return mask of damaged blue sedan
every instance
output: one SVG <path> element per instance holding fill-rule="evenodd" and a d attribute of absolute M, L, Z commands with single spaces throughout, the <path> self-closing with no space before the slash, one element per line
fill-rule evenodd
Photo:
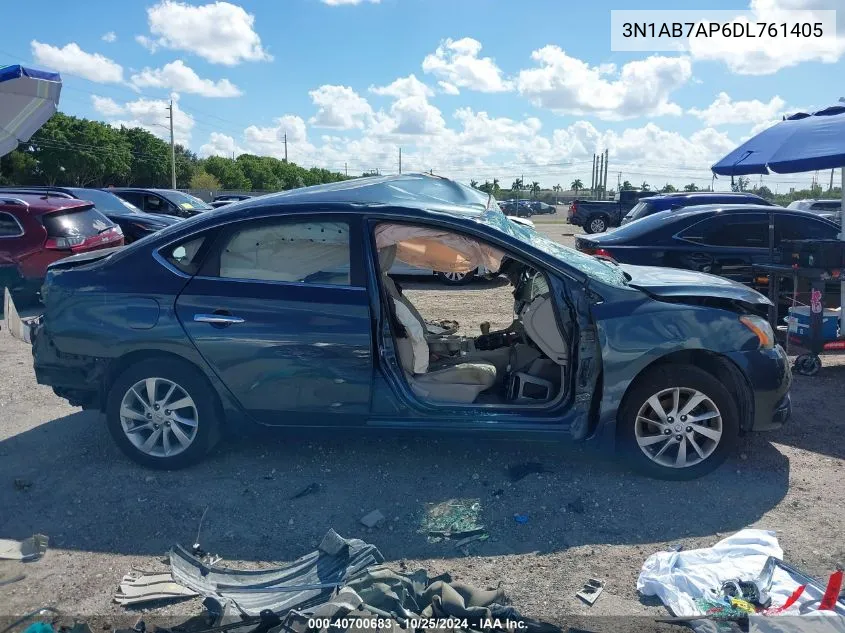
<path fill-rule="evenodd" d="M 73 405 L 103 411 L 110 434 L 125 454 L 149 468 L 181 468 L 201 460 L 226 432 L 254 425 L 286 427 L 401 428 L 432 432 L 470 431 L 588 442 L 614 451 L 644 473 L 667 479 L 690 479 L 709 473 L 731 454 L 742 434 L 779 428 L 790 418 L 790 368 L 765 316 L 769 300 L 747 287 L 715 276 L 680 270 L 622 265 L 561 246 L 531 228 L 507 220 L 493 198 L 448 180 L 424 174 L 359 179 L 253 198 L 178 223 L 123 248 L 71 257 L 50 266 L 43 289 L 44 314 L 26 321 L 17 318 L 13 304 L 6 306 L 11 331 L 32 343 L 36 377 Z M 396 262 L 447 273 L 486 269 L 511 283 L 513 314 L 489 316 L 491 321 L 512 322 L 508 328 L 466 336 L 424 318 L 388 272 Z"/>

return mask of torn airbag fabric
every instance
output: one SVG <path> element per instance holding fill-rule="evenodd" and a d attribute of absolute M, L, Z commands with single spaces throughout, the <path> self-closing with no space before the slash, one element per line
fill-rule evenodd
<path fill-rule="evenodd" d="M 379 250 L 396 245 L 396 258 L 412 266 L 444 272 L 470 272 L 478 268 L 485 268 L 493 273 L 500 269 L 504 253 L 498 249 L 475 240 L 444 230 L 402 224 L 382 223 L 375 228 L 376 245 Z"/>

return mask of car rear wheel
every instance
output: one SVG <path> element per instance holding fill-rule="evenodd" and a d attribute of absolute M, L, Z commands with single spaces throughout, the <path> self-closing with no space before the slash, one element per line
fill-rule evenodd
<path fill-rule="evenodd" d="M 589 219 L 585 226 L 585 231 L 590 234 L 606 232 L 608 225 L 608 219 L 604 216 L 598 215 L 600 216 L 594 216 Z"/>
<path fill-rule="evenodd" d="M 139 464 L 155 469 L 179 469 L 200 461 L 216 442 L 219 436 L 220 422 L 216 395 L 198 371 L 186 363 L 161 359 L 147 359 L 129 367 L 114 382 L 109 392 L 106 410 L 107 424 L 112 437 L 124 453 Z"/>
<path fill-rule="evenodd" d="M 735 400 L 724 386 L 709 373 L 691 365 L 671 364 L 653 369 L 637 380 L 624 402 L 617 429 L 621 446 L 633 467 L 647 475 L 662 479 L 685 480 L 701 477 L 717 468 L 735 448 L 739 434 L 739 415 Z"/>
<path fill-rule="evenodd" d="M 454 286 L 467 284 L 476 276 L 476 271 L 471 271 L 466 273 L 446 272 L 436 272 L 437 278 L 443 283 L 447 285 L 454 285 Z"/>

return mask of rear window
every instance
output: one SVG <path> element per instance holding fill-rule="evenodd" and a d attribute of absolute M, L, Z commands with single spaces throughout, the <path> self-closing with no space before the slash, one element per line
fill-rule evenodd
<path fill-rule="evenodd" d="M 92 237 L 114 226 L 112 222 L 101 213 L 94 208 L 84 208 L 50 213 L 42 216 L 42 222 L 49 237 Z"/>
<path fill-rule="evenodd" d="M 661 210 L 655 204 L 647 202 L 638 202 L 627 215 L 633 220 L 645 217 L 654 214 Z"/>

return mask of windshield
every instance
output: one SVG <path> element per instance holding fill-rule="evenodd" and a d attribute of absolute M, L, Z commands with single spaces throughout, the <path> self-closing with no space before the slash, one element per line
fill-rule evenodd
<path fill-rule="evenodd" d="M 490 209 L 481 216 L 479 220 L 556 258 L 591 278 L 609 285 L 623 287 L 627 285 L 625 274 L 617 265 L 580 252 L 560 244 L 541 234 L 532 227 L 510 221 L 500 210 Z"/>
<path fill-rule="evenodd" d="M 89 201 L 93 203 L 99 211 L 104 212 L 124 214 L 131 213 L 141 213 L 140 209 L 129 202 L 111 193 L 96 189 L 89 189 L 79 188 L 72 190 L 74 195 L 80 199 Z"/>
<path fill-rule="evenodd" d="M 212 207 L 200 199 L 185 193 L 177 191 L 169 191 L 165 192 L 159 192 L 169 200 L 178 206 L 184 209 L 205 210 L 212 210 Z"/>

